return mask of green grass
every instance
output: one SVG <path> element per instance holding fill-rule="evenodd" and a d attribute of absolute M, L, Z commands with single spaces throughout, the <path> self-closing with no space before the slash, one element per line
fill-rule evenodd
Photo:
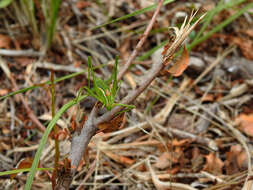
<path fill-rule="evenodd" d="M 149 11 L 153 10 L 157 7 L 157 3 L 155 4 L 150 6 L 139 10 L 135 11 L 134 12 L 123 16 L 116 19 L 114 19 L 110 21 L 100 25 L 93 28 L 91 29 L 93 30 L 103 27 L 107 25 L 122 21 L 128 18 L 142 14 L 143 14 Z M 166 4 L 174 2 L 176 0 L 165 0 L 163 4 L 163 5 L 167 5 Z"/>
<path fill-rule="evenodd" d="M 46 30 L 47 36 L 46 49 L 50 48 L 51 45 L 53 40 L 56 27 L 56 25 L 59 9 L 61 2 L 61 0 L 42 0 L 41 3 L 41 4 L 43 11 L 44 16 L 46 20 Z"/>
<path fill-rule="evenodd" d="M 211 37 L 211 36 L 219 31 L 220 31 L 229 24 L 235 20 L 244 13 L 251 8 L 253 8 L 253 2 L 248 4 L 241 9 L 240 9 L 234 14 L 221 23 L 216 26 L 211 30 L 204 35 L 203 35 L 196 39 L 188 46 L 187 47 L 188 50 L 190 50 L 194 47 L 200 43 L 201 43 Z M 242 0 L 241 3 L 243 2 Z"/>
<path fill-rule="evenodd" d="M 109 111 L 116 106 L 122 106 L 127 108 L 127 110 L 134 108 L 135 107 L 131 105 L 121 104 L 115 102 L 117 95 L 118 92 L 120 88 L 120 81 L 117 81 L 117 77 L 118 69 L 117 71 L 118 63 L 118 57 L 116 57 L 115 63 L 113 69 L 112 74 L 110 78 L 106 80 L 103 80 L 95 76 L 94 69 L 91 62 L 91 58 L 89 57 L 88 56 L 88 61 L 89 71 L 88 69 L 89 76 L 88 83 L 88 87 L 84 87 L 88 95 L 93 97 L 103 104 L 103 108 L 104 106 Z M 90 75 L 92 76 L 93 80 L 94 87 L 92 88 L 91 89 L 90 82 Z"/>
<path fill-rule="evenodd" d="M 32 169 L 30 168 L 24 168 L 20 169 L 16 169 L 8 171 L 0 172 L 0 176 L 4 176 L 8 175 L 15 174 L 23 172 L 28 172 Z M 36 171 L 51 171 L 54 169 L 52 168 L 36 168 Z"/>
<path fill-rule="evenodd" d="M 23 9 L 24 13 L 32 28 L 33 36 L 35 38 L 39 38 L 39 33 L 38 29 L 37 22 L 35 15 L 34 1 L 32 0 L 23 0 L 21 1 L 20 1 L 22 9 Z"/>
<path fill-rule="evenodd" d="M 12 1 L 13 0 L 0 0 L 0 8 L 4 8 L 8 6 Z"/>
<path fill-rule="evenodd" d="M 30 90 L 32 90 L 38 88 L 39 88 L 44 85 L 51 85 L 51 83 L 52 82 L 48 81 L 47 82 L 40 84 L 32 86 L 18 90 L 10 93 L 6 95 L 0 97 L 0 101 L 12 96 L 13 96 L 20 93 L 24 93 Z M 55 82 L 56 83 L 72 78 L 82 74 L 87 71 L 85 70 L 80 72 L 70 74 L 56 79 Z"/>
<path fill-rule="evenodd" d="M 35 155 L 32 166 L 29 173 L 25 186 L 24 190 L 29 190 L 31 189 L 35 174 L 37 170 L 38 165 L 40 160 L 41 155 L 44 148 L 48 139 L 48 137 L 51 131 L 63 113 L 65 113 L 69 108 L 83 100 L 83 99 L 87 97 L 87 95 L 81 95 L 83 96 L 79 96 L 75 99 L 69 102 L 63 106 L 61 108 L 55 115 L 55 117 L 51 120 L 46 129 L 43 135 L 38 148 Z"/>

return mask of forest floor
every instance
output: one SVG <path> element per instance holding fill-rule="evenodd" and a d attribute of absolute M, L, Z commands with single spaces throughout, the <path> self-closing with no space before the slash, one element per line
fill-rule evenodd
<path fill-rule="evenodd" d="M 192 9 L 199 9 L 197 17 L 215 10 L 209 23 L 206 18 L 199 24 L 184 42 L 190 48 L 188 68 L 178 77 L 173 77 L 167 72 L 161 73 L 141 95 L 132 103 L 135 108 L 100 126 L 96 135 L 92 138 L 84 157 L 72 182 L 71 189 L 99 189 L 118 190 L 123 189 L 136 190 L 157 189 L 161 190 L 168 189 L 240 190 L 251 184 L 253 146 L 252 141 L 253 131 L 253 5 L 250 0 L 244 1 L 230 7 L 225 5 L 236 1 L 231 0 L 222 2 L 211 0 L 188 1 L 177 0 L 163 6 L 149 35 L 129 70 L 123 77 L 118 99 L 123 98 L 130 91 L 137 88 L 142 78 L 155 62 L 159 61 L 166 41 L 175 35 L 169 27 L 173 26 L 180 27 L 186 15 L 190 16 Z M 53 72 L 55 80 L 62 78 L 55 85 L 55 106 L 56 112 L 65 104 L 77 97 L 79 88 L 88 85 L 88 56 L 91 56 L 95 73 L 103 79 L 108 78 L 111 74 L 116 55 L 119 56 L 119 71 L 131 54 L 152 17 L 154 9 L 135 15 L 130 14 L 153 5 L 154 0 L 118 0 L 78 1 L 62 1 L 60 9 L 54 41 L 50 49 L 44 56 L 42 52 L 45 35 L 43 29 L 43 18 L 41 11 L 36 12 L 37 23 L 40 29 L 39 37 L 34 34 L 22 11 L 18 12 L 13 4 L 1 10 L 0 15 L 0 141 L 0 172 L 9 171 L 15 168 L 30 167 L 46 127 L 52 118 L 52 112 L 50 86 L 47 82 Z M 65 133 L 72 126 L 81 126 L 83 117 L 87 117 L 96 100 L 89 97 L 65 112 L 57 122 L 58 129 L 63 135 L 59 134 L 61 161 L 67 156 L 70 150 L 70 136 Z M 28 173 L 24 172 L 15 176 L 5 175 L 0 177 L 0 190 L 24 189 Z M 41 168 L 54 168 L 54 141 L 51 134 L 40 158 Z M 52 171 L 37 171 L 32 189 L 51 189 L 51 181 Z M 15 95 L 6 97 L 9 93 L 29 87 L 33 87 Z M 113 19 L 115 22 L 94 28 Z M 208 22 L 203 32 L 198 36 L 201 29 Z M 240 13 L 247 5 L 249 8 Z M 218 10 L 222 4 L 224 9 Z M 128 14 L 130 18 L 123 18 Z"/>

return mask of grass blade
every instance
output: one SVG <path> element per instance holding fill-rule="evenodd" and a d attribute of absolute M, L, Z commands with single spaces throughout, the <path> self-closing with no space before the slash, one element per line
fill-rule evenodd
<path fill-rule="evenodd" d="M 220 1 L 216 8 L 213 9 L 208 12 L 205 19 L 204 20 L 203 19 L 204 23 L 200 30 L 195 38 L 195 40 L 194 41 L 200 38 L 200 37 L 203 33 L 207 27 L 210 23 L 214 16 L 216 15 L 223 10 L 226 9 L 230 8 L 236 5 L 238 5 L 244 2 L 246 0 L 235 0 L 231 1 L 228 3 L 224 3 L 224 0 L 220 0 Z"/>
<path fill-rule="evenodd" d="M 35 88 L 39 88 L 43 85 L 50 85 L 51 83 L 52 82 L 49 81 L 45 82 L 45 83 L 32 86 L 18 90 L 19 91 L 12 92 L 6 95 L 0 97 L 0 101 L 12 96 L 16 95 L 17 94 L 26 92 L 30 90 L 37 89 Z M 87 71 L 85 70 L 83 71 L 74 73 L 67 75 L 64 76 L 56 79 L 55 82 L 55 83 L 63 81 L 67 79 L 69 79 L 77 76 L 84 73 L 85 72 Z"/>
<path fill-rule="evenodd" d="M 205 35 L 201 37 L 192 43 L 186 48 L 189 50 L 190 50 L 197 45 L 202 42 L 206 40 L 215 33 L 219 31 L 226 26 L 236 19 L 244 13 L 249 9 L 253 7 L 253 2 L 251 3 L 250 3 L 245 6 L 227 19 L 218 25 L 210 31 Z"/>
<path fill-rule="evenodd" d="M 56 26 L 57 17 L 61 1 L 62 0 L 53 0 L 51 1 L 50 14 L 49 12 L 50 18 L 49 17 L 50 21 L 48 26 L 47 24 L 47 34 L 48 32 L 47 39 L 47 48 L 49 48 L 53 40 L 54 35 Z"/>
<path fill-rule="evenodd" d="M 118 22 L 124 20 L 133 16 L 139 15 L 152 10 L 156 8 L 157 7 L 157 3 L 155 4 L 150 6 L 136 11 L 132 13 L 128 14 L 118 18 L 105 23 L 100 25 L 93 28 L 91 29 L 93 30 L 103 27 L 110 24 Z M 163 4 L 164 5 L 165 5 L 174 1 L 176 0 L 165 0 Z"/>
<path fill-rule="evenodd" d="M 251 8 L 253 7 L 253 3 L 250 3 L 244 7 L 238 11 L 238 12 L 227 19 L 218 25 L 210 31 L 205 35 L 201 37 L 196 40 L 195 40 L 189 45 L 187 45 L 187 49 L 190 50 L 200 43 L 208 39 L 210 36 L 219 31 L 236 19 L 240 16 L 245 12 Z M 166 40 L 164 41 L 148 51 L 142 55 L 138 57 L 137 58 L 138 61 L 143 61 L 147 59 L 149 57 L 156 51 L 168 43 L 168 40 Z M 236 4 L 233 4 L 233 5 L 237 4 L 238 2 L 241 3 L 245 0 L 241 0 L 241 1 L 233 1 Z"/>
<path fill-rule="evenodd" d="M 63 106 L 61 108 L 56 114 L 54 118 L 52 119 L 48 125 L 46 130 L 43 135 L 36 153 L 34 159 L 33 163 L 28 176 L 25 186 L 24 190 L 29 190 L 31 189 L 35 174 L 37 170 L 37 166 L 38 166 L 41 155 L 43 150 L 45 146 L 49 135 L 54 126 L 63 113 L 71 107 L 81 101 L 85 98 L 87 97 L 87 95 L 83 95 L 83 96 L 78 97 L 78 99 L 75 99 L 69 102 Z"/>
<path fill-rule="evenodd" d="M 11 175 L 11 174 L 15 174 L 23 172 L 28 172 L 32 169 L 30 168 L 24 168 L 20 169 L 16 169 L 8 171 L 0 172 L 0 176 Z M 53 168 L 37 168 L 36 171 L 46 171 L 53 170 Z"/>
<path fill-rule="evenodd" d="M 117 75 L 118 69 L 117 71 L 118 63 L 118 57 L 116 57 L 115 62 L 115 64 L 113 68 L 112 79 L 113 79 L 113 83 L 111 92 L 112 92 L 113 101 L 114 103 L 114 98 L 116 95 L 118 87 Z"/>
<path fill-rule="evenodd" d="M 8 6 L 12 1 L 13 0 L 0 0 L 0 8 L 4 8 Z"/>

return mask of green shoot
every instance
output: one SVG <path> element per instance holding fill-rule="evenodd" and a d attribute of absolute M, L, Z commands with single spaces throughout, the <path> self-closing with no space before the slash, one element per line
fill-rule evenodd
<path fill-rule="evenodd" d="M 2 176 L 14 174 L 24 172 L 29 172 L 31 168 L 24 168 L 20 169 L 16 169 L 2 172 L 0 172 L 0 176 Z M 37 171 L 46 171 L 53 170 L 53 168 L 37 168 Z"/>
<path fill-rule="evenodd" d="M 25 186 L 24 190 L 29 190 L 31 189 L 35 174 L 38 169 L 37 166 L 38 168 L 39 161 L 43 150 L 45 146 L 49 135 L 51 131 L 63 113 L 65 113 L 69 108 L 83 100 L 87 97 L 87 95 L 83 95 L 79 97 L 77 98 L 79 99 L 75 99 L 69 102 L 62 106 L 62 108 L 56 113 L 54 118 L 51 120 L 46 129 L 43 135 L 36 153 L 34 158 L 33 163 L 28 176 Z"/>
<path fill-rule="evenodd" d="M 139 15 L 152 10 L 156 8 L 157 7 L 157 3 L 155 3 L 155 4 L 145 8 L 135 11 L 134 12 L 123 16 L 110 21 L 98 26 L 95 27 L 91 30 L 93 30 L 103 27 L 107 25 L 121 21 L 131 17 Z M 166 4 L 174 2 L 176 0 L 165 0 L 163 4 L 163 5 L 167 5 Z"/>
<path fill-rule="evenodd" d="M 108 110 L 110 110 L 116 106 L 122 106 L 127 108 L 130 109 L 134 108 L 134 106 L 130 105 L 116 103 L 115 100 L 118 92 L 120 88 L 120 82 L 117 81 L 117 77 L 118 69 L 117 71 L 118 63 L 118 58 L 116 58 L 115 63 L 111 77 L 109 79 L 105 80 L 100 79 L 95 76 L 94 69 L 91 62 L 91 58 L 89 56 L 88 61 L 88 70 L 89 76 L 91 75 L 93 79 L 94 86 L 92 89 L 90 86 L 90 79 L 89 77 L 88 79 L 88 87 L 84 87 L 88 95 L 93 97 L 103 104 L 103 108 L 104 107 Z"/>
<path fill-rule="evenodd" d="M 13 0 L 0 0 L 0 8 L 4 8 L 8 6 L 12 1 Z"/>

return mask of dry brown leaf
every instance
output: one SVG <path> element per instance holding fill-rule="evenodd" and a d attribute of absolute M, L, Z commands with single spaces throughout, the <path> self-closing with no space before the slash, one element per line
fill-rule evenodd
<path fill-rule="evenodd" d="M 224 165 L 223 161 L 218 157 L 217 157 L 215 153 L 210 153 L 209 155 L 205 156 L 206 160 L 206 163 L 203 169 L 204 170 L 213 174 L 216 175 L 222 174 L 222 169 Z"/>
<path fill-rule="evenodd" d="M 23 159 L 17 164 L 16 169 L 20 169 L 29 168 L 31 167 L 33 162 L 33 158 L 29 157 Z M 17 173 L 13 174 L 11 174 L 10 177 L 12 179 L 16 177 L 17 175 Z"/>
<path fill-rule="evenodd" d="M 4 95 L 8 94 L 8 90 L 6 89 L 0 89 L 0 96 L 4 96 Z"/>
<path fill-rule="evenodd" d="M 103 152 L 109 157 L 115 161 L 122 164 L 127 166 L 131 165 L 135 162 L 134 160 L 130 158 L 125 156 L 121 156 L 108 151 Z"/>
<path fill-rule="evenodd" d="M 226 173 L 229 175 L 242 171 L 246 169 L 247 169 L 247 156 L 245 152 L 241 146 L 239 145 L 232 145 L 229 152 L 226 152 L 226 159 L 225 163 L 226 169 Z"/>
<path fill-rule="evenodd" d="M 245 115 L 247 114 L 243 114 L 239 115 L 235 120 L 235 122 L 238 126 L 239 124 L 239 129 L 246 134 L 252 137 L 253 137 L 253 114 Z"/>
<path fill-rule="evenodd" d="M 121 128 L 123 128 L 123 125 L 124 127 L 126 121 L 125 117 L 125 113 L 122 113 L 118 115 L 110 121 L 99 124 L 98 127 L 99 129 L 97 133 L 102 132 L 107 133 L 115 131 Z"/>
<path fill-rule="evenodd" d="M 247 169 L 247 155 L 245 151 L 241 151 L 240 154 L 237 155 L 237 159 L 236 160 L 238 165 L 240 169 L 245 170 Z"/>
<path fill-rule="evenodd" d="M 188 66 L 189 62 L 189 55 L 187 50 L 185 46 L 184 45 L 184 49 L 182 54 L 180 58 L 172 67 L 167 70 L 167 72 L 168 72 L 174 76 L 176 77 L 181 75 Z"/>
<path fill-rule="evenodd" d="M 190 186 L 190 185 L 179 183 L 175 183 L 170 181 L 166 182 L 164 181 L 160 181 L 158 177 L 155 173 L 156 172 L 152 169 L 149 159 L 146 163 L 151 175 L 152 180 L 156 188 L 154 189 L 161 190 L 169 190 L 167 189 L 176 190 L 197 190 L 197 189 Z"/>
<path fill-rule="evenodd" d="M 189 146 L 189 145 L 191 141 L 192 140 L 187 139 L 177 140 L 178 139 L 173 139 L 172 144 L 172 146 Z"/>
<path fill-rule="evenodd" d="M 164 152 L 158 159 L 155 165 L 155 167 L 160 169 L 164 169 L 170 166 L 171 163 L 170 158 L 171 157 L 168 152 Z"/>
<path fill-rule="evenodd" d="M 214 100 L 214 95 L 212 94 L 208 94 L 204 95 L 201 99 L 202 102 L 213 102 Z"/>
<path fill-rule="evenodd" d="M 91 5 L 90 4 L 89 2 L 82 1 L 78 1 L 77 3 L 76 1 L 76 6 L 78 9 L 82 9 Z"/>
<path fill-rule="evenodd" d="M 253 30 L 251 29 L 249 29 L 245 31 L 245 35 L 246 34 L 251 37 L 253 37 Z"/>
<path fill-rule="evenodd" d="M 243 38 L 235 37 L 232 39 L 235 44 L 238 45 L 241 50 L 242 53 L 245 57 L 246 58 L 250 60 L 253 60 L 253 42 L 250 40 Z"/>
<path fill-rule="evenodd" d="M 0 35 L 0 48 L 10 49 L 10 46 L 11 40 L 8 36 L 1 34 Z"/>
<path fill-rule="evenodd" d="M 191 168 L 193 172 L 195 172 L 199 171 L 202 167 L 202 165 L 204 161 L 203 155 L 200 153 L 200 149 L 196 147 L 194 147 L 192 153 L 192 157 L 191 162 L 192 164 L 192 168 Z"/>

